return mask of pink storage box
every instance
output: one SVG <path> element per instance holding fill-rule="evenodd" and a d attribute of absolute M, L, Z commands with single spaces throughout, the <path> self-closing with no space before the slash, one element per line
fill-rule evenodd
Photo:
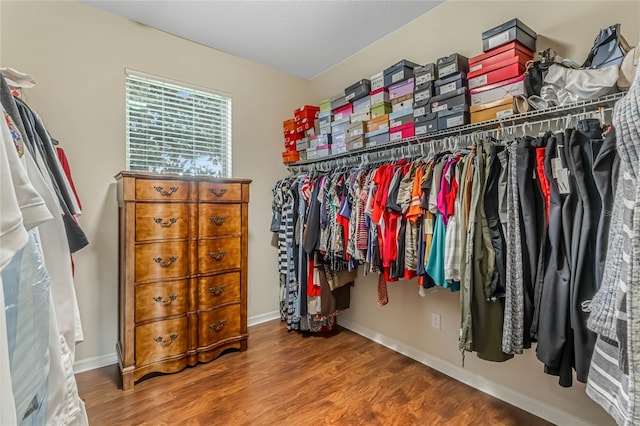
<path fill-rule="evenodd" d="M 524 80 L 524 75 L 514 78 L 470 90 L 471 96 L 471 105 L 475 105 L 487 103 L 500 99 L 502 99 L 510 96 L 525 95 Z"/>
<path fill-rule="evenodd" d="M 353 114 L 353 107 L 352 103 L 347 103 L 347 104 L 334 110 L 333 109 L 334 121 L 338 121 L 349 117 Z"/>
<path fill-rule="evenodd" d="M 371 101 L 371 105 L 375 105 L 382 102 L 388 102 L 390 101 L 389 90 L 383 87 L 378 89 L 371 92 L 370 95 Z"/>
<path fill-rule="evenodd" d="M 405 96 L 409 94 L 412 94 L 414 90 L 415 80 L 414 78 L 410 78 L 403 81 L 393 85 L 389 86 L 389 96 L 391 100 Z"/>
<path fill-rule="evenodd" d="M 414 123 L 410 122 L 396 127 L 390 128 L 389 133 L 389 139 L 391 142 L 415 136 L 415 132 Z"/>

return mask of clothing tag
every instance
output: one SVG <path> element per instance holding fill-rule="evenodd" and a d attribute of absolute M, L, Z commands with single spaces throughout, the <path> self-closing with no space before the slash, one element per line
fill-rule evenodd
<path fill-rule="evenodd" d="M 558 170 L 562 169 L 562 165 L 560 159 L 561 158 L 553 158 L 552 160 L 551 158 L 552 177 L 557 180 L 558 174 Z"/>
<path fill-rule="evenodd" d="M 568 169 L 564 168 L 563 168 L 558 171 L 558 176 L 557 180 L 559 189 L 560 194 L 569 194 L 570 192 L 568 173 Z"/>

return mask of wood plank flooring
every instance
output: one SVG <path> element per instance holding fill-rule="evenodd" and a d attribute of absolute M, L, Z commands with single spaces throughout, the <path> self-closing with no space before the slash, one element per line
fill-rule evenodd
<path fill-rule="evenodd" d="M 208 364 L 202 364 L 175 374 L 152 377 L 139 382 L 132 391 L 122 392 L 117 365 L 113 365 L 76 375 L 81 397 L 85 400 L 91 426 L 110 425 L 326 425 L 548 425 L 544 420 L 472 388 L 350 331 L 343 330 L 331 337 L 305 337 L 297 333 L 289 333 L 278 320 L 250 327 L 249 351 L 228 353 Z"/>

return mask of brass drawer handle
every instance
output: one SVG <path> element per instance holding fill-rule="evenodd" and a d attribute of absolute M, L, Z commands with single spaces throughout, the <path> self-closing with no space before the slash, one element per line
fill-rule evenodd
<path fill-rule="evenodd" d="M 211 258 L 217 261 L 221 261 L 223 258 L 227 253 L 226 251 L 221 251 L 218 253 L 214 252 L 210 252 L 209 255 Z"/>
<path fill-rule="evenodd" d="M 164 228 L 168 228 L 169 227 L 178 221 L 178 219 L 177 217 L 173 217 L 168 220 L 169 221 L 164 222 L 162 218 L 154 218 L 154 221 L 162 227 Z"/>
<path fill-rule="evenodd" d="M 217 216 L 211 216 L 210 218 L 211 222 L 219 226 L 223 224 L 226 221 L 227 217 L 225 216 L 215 217 Z"/>
<path fill-rule="evenodd" d="M 178 295 L 176 294 L 171 294 L 169 297 L 169 299 L 164 299 L 162 298 L 164 297 L 160 296 L 153 297 L 153 300 L 164 305 L 168 305 L 170 304 L 177 299 Z"/>
<path fill-rule="evenodd" d="M 177 191 L 178 189 L 178 187 L 177 186 L 173 186 L 168 189 L 170 190 L 163 190 L 163 187 L 161 186 L 154 186 L 154 189 L 162 195 L 164 196 L 168 196 Z"/>
<path fill-rule="evenodd" d="M 223 188 L 219 189 L 219 190 L 215 188 L 210 188 L 209 191 L 217 197 L 219 198 L 223 196 L 227 191 L 227 189 Z"/>
<path fill-rule="evenodd" d="M 226 324 L 226 320 L 221 320 L 219 323 L 219 324 L 214 323 L 209 325 L 209 328 L 214 331 L 217 332 L 223 331 L 222 330 Z"/>
<path fill-rule="evenodd" d="M 213 294 L 215 296 L 219 296 L 222 294 L 226 287 L 225 285 L 221 285 L 217 290 L 215 287 L 209 287 L 208 289 L 212 295 Z"/>
<path fill-rule="evenodd" d="M 178 335 L 179 334 L 171 334 L 170 336 L 166 338 L 166 339 L 161 336 L 154 338 L 154 341 L 161 344 L 162 345 L 166 346 L 170 345 L 173 341 L 177 339 Z"/>
<path fill-rule="evenodd" d="M 174 263 L 178 258 L 177 256 L 171 256 L 169 259 L 165 260 L 161 257 L 157 257 L 153 259 L 155 263 L 156 263 L 163 267 L 167 267 Z"/>

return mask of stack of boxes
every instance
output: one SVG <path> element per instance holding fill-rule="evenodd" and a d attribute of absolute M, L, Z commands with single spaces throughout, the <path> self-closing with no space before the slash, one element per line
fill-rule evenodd
<path fill-rule="evenodd" d="M 484 53 L 470 59 L 469 64 L 469 86 L 471 90 L 471 122 L 474 123 L 506 117 L 517 112 L 514 101 L 514 96 L 525 95 L 524 82 L 524 74 L 527 62 L 532 60 L 537 37 L 536 33 L 518 19 L 514 19 L 482 33 Z"/>
<path fill-rule="evenodd" d="M 439 58 L 436 62 L 438 78 L 434 83 L 434 96 L 431 100 L 431 109 L 432 113 L 437 113 L 437 125 L 433 120 L 428 124 L 429 131 L 439 130 L 443 130 L 462 125 L 469 124 L 470 120 L 469 113 L 470 100 L 467 75 L 468 69 L 468 58 L 458 53 L 454 53 L 446 57 Z"/>
<path fill-rule="evenodd" d="M 389 120 L 388 115 L 392 110 L 389 94 L 389 89 L 384 84 L 384 73 L 381 72 L 371 77 L 371 90 L 370 94 L 371 104 L 370 118 L 365 124 L 365 137 L 369 146 L 378 145 L 389 142 Z"/>
<path fill-rule="evenodd" d="M 392 106 L 392 111 L 389 115 L 389 141 L 395 141 L 414 136 L 413 107 L 415 82 L 414 69 L 420 65 L 406 60 L 402 60 L 383 71 L 384 84 L 389 90 L 389 96 Z"/>
<path fill-rule="evenodd" d="M 437 130 L 437 112 L 431 112 L 431 99 L 434 95 L 434 82 L 437 77 L 437 69 L 435 64 L 431 63 L 424 66 L 414 68 L 415 85 L 414 92 L 414 97 L 413 112 L 415 135 L 418 136 Z"/>
<path fill-rule="evenodd" d="M 283 122 L 283 128 L 285 145 L 285 149 L 282 153 L 282 157 L 284 162 L 294 162 L 300 160 L 299 154 L 297 150 L 297 143 L 299 139 L 301 139 L 296 130 L 295 118 L 291 118 Z"/>
<path fill-rule="evenodd" d="M 524 77 L 527 62 L 532 60 L 537 34 L 517 18 L 482 33 L 484 53 L 469 59 L 457 52 L 422 66 L 404 59 L 368 79 L 361 80 L 344 89 L 344 93 L 321 102 L 319 108 L 307 105 L 293 112 L 296 118 L 284 121 L 285 150 L 282 157 L 285 162 L 319 158 L 426 134 L 467 124 L 496 119 L 516 113 L 514 97 L 525 94 Z"/>
<path fill-rule="evenodd" d="M 367 79 L 363 79 L 346 88 L 345 91 L 345 98 L 353 104 L 353 113 L 350 119 L 350 124 L 345 128 L 346 134 L 346 150 L 350 151 L 356 149 L 366 147 L 367 141 L 365 134 L 365 122 L 369 120 L 371 116 L 371 81 Z"/>

